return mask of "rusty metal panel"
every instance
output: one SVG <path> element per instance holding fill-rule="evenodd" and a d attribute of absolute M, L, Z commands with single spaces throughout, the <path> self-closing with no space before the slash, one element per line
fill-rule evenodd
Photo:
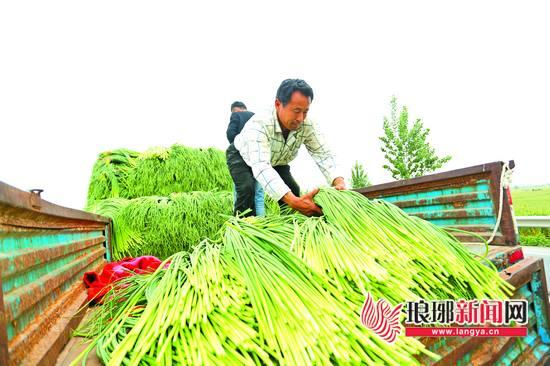
<path fill-rule="evenodd" d="M 371 199 L 382 199 L 392 203 L 401 208 L 407 213 L 429 221 L 440 226 L 454 228 L 474 232 L 485 240 L 489 239 L 497 222 L 499 207 L 499 200 L 502 194 L 503 201 L 502 216 L 495 237 L 490 244 L 503 245 L 518 245 L 517 238 L 512 211 L 507 199 L 506 190 L 500 190 L 500 178 L 504 163 L 500 162 L 487 164 L 416 178 L 362 188 L 356 190 Z M 477 237 L 463 233 L 452 233 L 463 243 L 478 243 L 482 241 Z"/>
<path fill-rule="evenodd" d="M 110 219 L 80 211 L 57 206 L 41 199 L 38 193 L 24 192 L 0 182 L 0 308 L 2 312 L 0 327 L 0 363 L 14 365 L 23 363 L 38 364 L 54 364 L 57 354 L 53 350 L 38 346 L 46 336 L 57 344 L 56 351 L 68 340 L 69 331 L 67 327 L 76 325 L 74 321 L 69 321 L 86 298 L 82 280 L 84 272 L 97 269 L 105 263 L 106 258 L 110 258 L 109 242 L 110 234 Z M 34 359 L 28 360 L 31 354 Z"/>
<path fill-rule="evenodd" d="M 7 365 L 9 362 L 8 340 L 7 333 L 6 324 L 4 312 L 3 301 L 2 280 L 0 275 L 0 365 Z"/>

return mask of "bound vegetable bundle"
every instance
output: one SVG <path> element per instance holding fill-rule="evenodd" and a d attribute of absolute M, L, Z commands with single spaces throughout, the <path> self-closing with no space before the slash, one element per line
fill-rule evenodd
<path fill-rule="evenodd" d="M 142 153 L 138 153 L 130 150 L 122 149 L 101 153 L 93 168 L 88 194 L 88 205 L 102 199 L 115 197 L 132 198 L 157 195 L 164 196 L 176 192 L 205 191 L 228 191 L 232 189 L 232 180 L 227 169 L 225 155 L 222 151 L 212 148 L 191 148 L 176 144 L 168 148 L 152 148 Z"/>
<path fill-rule="evenodd" d="M 98 201 L 92 204 L 87 208 L 91 212 L 111 218 L 113 222 L 113 230 L 111 243 L 113 258 L 117 260 L 127 257 L 136 257 L 146 255 L 151 255 L 161 258 L 165 258 L 180 251 L 186 251 L 205 238 L 218 238 L 218 232 L 227 218 L 233 211 L 233 194 L 229 192 L 189 192 L 185 193 L 175 193 L 165 197 L 155 196 L 141 197 L 133 199 L 114 198 Z M 276 214 L 280 211 L 278 204 L 272 200 L 266 200 L 266 208 L 267 214 Z"/>
<path fill-rule="evenodd" d="M 118 149 L 116 150 L 103 152 L 99 154 L 98 158 L 93 167 L 88 192 L 88 205 L 97 200 L 114 197 L 126 197 L 126 177 L 134 165 L 139 153 L 128 149 Z"/>
<path fill-rule="evenodd" d="M 165 258 L 177 252 L 189 250 L 191 246 L 206 238 L 217 238 L 217 233 L 224 223 L 226 215 L 232 215 L 233 205 L 232 192 L 188 192 L 186 193 L 175 193 L 165 197 L 156 196 L 142 197 L 129 200 L 120 198 L 116 198 L 99 201 L 91 205 L 88 209 L 92 212 L 109 217 L 113 220 L 113 230 L 111 243 L 113 257 L 117 260 L 126 257 L 136 257 L 144 255 L 151 255 L 161 258 Z"/>
<path fill-rule="evenodd" d="M 331 189 L 320 191 L 315 201 L 324 208 L 325 217 L 307 218 L 297 215 L 242 219 L 232 218 L 223 227 L 221 239 L 215 242 L 202 242 L 191 254 L 179 253 L 170 258 L 170 266 L 151 275 L 134 276 L 110 293 L 105 304 L 80 333 L 94 339 L 86 353 L 96 345 L 100 359 L 109 365 L 130 364 L 282 364 L 297 365 L 320 364 L 420 364 L 415 356 L 422 353 L 436 359 L 417 340 L 401 336 L 390 346 L 359 322 L 359 313 L 366 294 L 370 293 L 375 299 L 384 298 L 394 305 L 407 300 L 453 298 L 505 298 L 512 289 L 491 269 L 469 254 L 453 236 L 429 223 L 407 215 L 394 206 L 383 201 L 370 201 L 355 192 L 338 192 Z"/>

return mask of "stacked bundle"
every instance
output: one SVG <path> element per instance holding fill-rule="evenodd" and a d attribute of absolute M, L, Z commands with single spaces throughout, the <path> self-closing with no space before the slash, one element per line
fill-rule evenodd
<path fill-rule="evenodd" d="M 233 210 L 232 180 L 226 165 L 224 152 L 213 148 L 197 149 L 174 144 L 171 148 L 152 148 L 142 153 L 124 149 L 102 152 L 94 166 L 89 187 L 87 211 L 109 217 L 114 221 L 112 244 L 113 259 L 120 259 L 126 256 L 152 255 L 163 258 L 180 251 L 188 250 L 192 246 L 207 237 L 214 238 L 225 220 L 224 216 L 231 215 Z M 269 215 L 279 213 L 279 204 L 266 197 L 266 210 Z"/>
<path fill-rule="evenodd" d="M 143 255 L 153 255 L 159 258 L 165 258 L 177 252 L 189 250 L 191 246 L 206 238 L 216 238 L 219 230 L 222 226 L 227 216 L 232 214 L 233 198 L 231 192 L 199 192 L 177 193 L 171 194 L 166 197 L 149 196 L 132 199 L 113 198 L 95 202 L 88 208 L 93 212 L 111 218 L 113 222 L 112 241 L 112 250 L 113 258 L 136 257 Z"/>
<path fill-rule="evenodd" d="M 152 149 L 142 154 L 136 161 L 135 167 L 128 173 L 126 181 L 127 197 L 131 198 L 154 195 L 165 196 L 175 192 L 210 191 L 230 191 L 233 183 L 228 170 L 224 152 L 213 148 L 199 149 L 191 148 L 180 145 L 174 145 L 168 149 Z"/>
<path fill-rule="evenodd" d="M 93 167 L 88 192 L 88 205 L 98 200 L 114 197 L 126 197 L 126 187 L 125 182 L 128 174 L 134 165 L 140 153 L 126 149 L 118 149 L 116 150 L 103 152 L 99 154 L 98 158 Z"/>
<path fill-rule="evenodd" d="M 168 148 L 156 147 L 141 153 L 125 149 L 120 149 L 101 153 L 93 168 L 88 193 L 88 205 L 98 200 L 115 197 L 132 198 L 147 196 L 164 196 L 176 192 L 205 191 L 229 191 L 232 187 L 232 181 L 225 160 L 225 155 L 222 151 L 211 148 L 204 149 L 198 148 L 191 148 L 176 144 Z"/>

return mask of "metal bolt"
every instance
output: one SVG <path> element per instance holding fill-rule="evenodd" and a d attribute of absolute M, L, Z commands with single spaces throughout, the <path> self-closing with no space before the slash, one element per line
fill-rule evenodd
<path fill-rule="evenodd" d="M 30 193 L 35 194 L 37 194 L 40 198 L 41 193 L 45 190 L 41 189 L 30 189 Z"/>

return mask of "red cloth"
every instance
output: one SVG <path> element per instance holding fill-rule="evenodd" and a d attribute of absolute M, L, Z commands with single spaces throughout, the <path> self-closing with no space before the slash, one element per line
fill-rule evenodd
<path fill-rule="evenodd" d="M 143 257 L 131 258 L 126 258 L 119 261 L 106 264 L 100 274 L 96 272 L 86 272 L 83 277 L 84 283 L 88 289 L 88 301 L 93 301 L 97 303 L 101 303 L 103 297 L 112 287 L 115 282 L 120 279 L 136 274 L 150 273 L 155 271 L 162 262 L 157 258 L 153 256 L 141 256 Z"/>

